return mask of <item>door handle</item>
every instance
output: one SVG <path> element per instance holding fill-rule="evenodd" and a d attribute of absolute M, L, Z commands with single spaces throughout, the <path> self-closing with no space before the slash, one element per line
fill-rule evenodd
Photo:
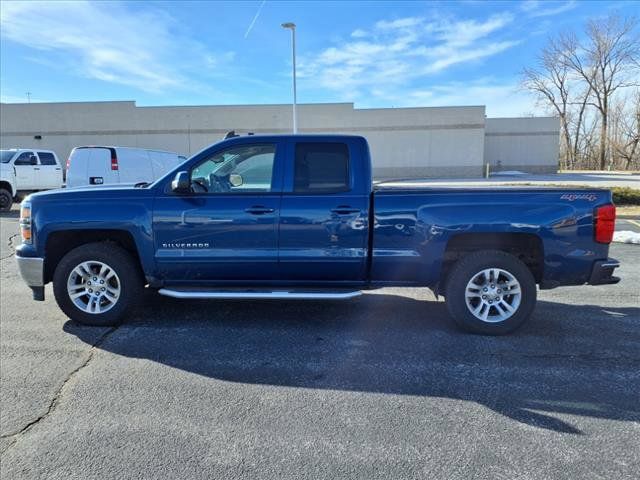
<path fill-rule="evenodd" d="M 34 171 L 38 171 L 41 169 L 39 168 L 34 167 Z"/>
<path fill-rule="evenodd" d="M 360 209 L 350 207 L 350 206 L 346 205 L 342 205 L 335 208 L 331 209 L 331 212 L 340 215 L 344 215 L 360 213 Z"/>
<path fill-rule="evenodd" d="M 246 209 L 245 210 L 247 213 L 255 215 L 260 215 L 270 213 L 274 213 L 275 209 L 262 206 L 257 205 L 259 206 L 253 206 Z"/>

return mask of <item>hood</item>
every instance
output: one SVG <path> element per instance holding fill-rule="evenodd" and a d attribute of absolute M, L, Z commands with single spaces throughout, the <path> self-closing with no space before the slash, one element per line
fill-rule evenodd
<path fill-rule="evenodd" d="M 70 188 L 64 188 L 34 193 L 28 196 L 25 200 L 38 203 L 42 202 L 62 200 L 62 201 L 90 199 L 102 198 L 112 200 L 148 196 L 152 195 L 152 190 L 148 188 L 135 188 L 133 184 L 119 184 L 115 185 L 89 186 Z"/>

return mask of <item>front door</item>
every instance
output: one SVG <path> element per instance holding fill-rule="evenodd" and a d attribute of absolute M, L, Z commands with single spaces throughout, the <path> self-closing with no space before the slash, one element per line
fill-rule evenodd
<path fill-rule="evenodd" d="M 246 283 L 276 280 L 278 273 L 278 225 L 281 195 L 281 156 L 283 150 L 277 142 L 269 143 L 258 143 L 227 148 L 213 153 L 196 162 L 189 171 L 192 193 L 178 194 L 169 190 L 159 195 L 155 200 L 153 226 L 157 267 L 160 277 L 168 283 L 220 283 L 231 285 L 236 281 Z"/>
<path fill-rule="evenodd" d="M 17 190 L 33 190 L 38 188 L 36 181 L 36 174 L 39 170 L 39 166 L 33 164 L 31 159 L 34 155 L 34 153 L 29 151 L 30 152 L 22 152 L 14 161 L 14 167 L 16 175 Z"/>

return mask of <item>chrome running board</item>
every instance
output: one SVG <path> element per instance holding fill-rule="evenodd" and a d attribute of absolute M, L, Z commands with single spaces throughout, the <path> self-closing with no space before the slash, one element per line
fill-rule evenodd
<path fill-rule="evenodd" d="M 161 295 L 175 298 L 184 299 L 292 299 L 334 300 L 353 298 L 362 295 L 362 291 L 343 291 L 333 292 L 292 290 L 292 291 L 283 290 L 263 291 L 258 290 L 254 291 L 248 290 L 209 290 L 199 289 L 195 290 L 163 288 L 158 291 Z"/>

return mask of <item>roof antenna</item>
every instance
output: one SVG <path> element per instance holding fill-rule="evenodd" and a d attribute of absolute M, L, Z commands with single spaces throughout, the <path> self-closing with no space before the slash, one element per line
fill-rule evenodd
<path fill-rule="evenodd" d="M 225 136 L 224 137 L 225 140 L 231 138 L 237 137 L 241 136 L 237 134 L 236 135 L 235 130 L 230 130 L 232 131 L 227 132 Z"/>

